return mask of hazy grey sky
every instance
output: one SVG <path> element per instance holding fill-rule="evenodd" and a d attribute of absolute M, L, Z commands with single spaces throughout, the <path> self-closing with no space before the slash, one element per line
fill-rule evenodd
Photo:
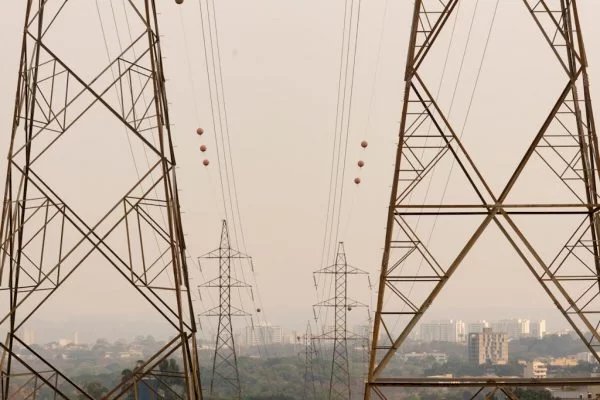
<path fill-rule="evenodd" d="M 344 1 L 230 0 L 217 2 L 223 72 L 239 198 L 248 252 L 254 257 L 259 289 L 269 321 L 300 329 L 312 315 L 311 304 L 317 301 L 311 274 L 320 264 L 328 189 Z M 370 272 L 373 284 L 377 281 L 401 107 L 406 45 L 413 1 L 368 0 L 363 2 L 346 182 L 342 233 L 350 263 Z M 556 81 L 557 64 L 520 0 L 502 0 L 464 140 L 474 149 L 474 158 L 496 187 L 502 184 L 559 95 L 563 81 Z M 163 52 L 174 135 L 185 230 L 190 253 L 195 257 L 217 247 L 222 214 L 218 196 L 218 174 L 211 128 L 197 1 L 187 0 L 180 6 L 169 0 L 159 1 Z M 548 299 L 538 297 L 543 294 L 505 242 L 492 234 L 483 238 L 432 309 L 429 318 L 490 319 L 513 316 L 548 318 L 555 327 L 560 323 Z M 0 135 L 1 172 L 4 176 L 18 66 L 24 6 L 13 2 L 4 6 L 0 20 L 0 125 L 4 134 Z M 86 139 L 72 139 L 69 146 L 53 160 L 64 165 L 55 167 L 69 176 L 62 184 L 73 186 L 71 196 L 94 197 L 85 187 L 88 177 L 64 163 L 65 156 L 78 165 L 92 168 L 102 149 L 118 156 L 127 153 L 115 143 L 101 144 L 108 129 L 101 114 L 87 128 L 94 139 L 81 154 Z M 94 60 L 105 62 L 96 10 L 92 6 L 84 15 L 69 15 L 70 21 L 60 21 L 71 42 L 62 43 L 65 58 L 89 67 L 89 76 L 100 68 L 93 65 Z M 50 316 L 68 306 L 76 309 L 61 319 L 84 314 L 83 299 L 89 299 L 91 315 L 128 314 L 120 304 L 131 301 L 125 285 L 104 278 L 110 285 L 108 299 L 100 301 L 102 289 L 96 280 L 89 288 L 70 288 L 76 302 L 68 296 L 49 305 Z M 457 93 L 458 100 L 452 119 L 461 126 L 481 55 L 483 41 L 489 25 L 493 0 L 482 0 L 471 45 Z M 600 116 L 600 24 L 600 4 L 592 0 L 580 0 L 596 114 Z M 443 90 L 442 102 L 447 108 L 475 0 L 465 0 Z M 111 173 L 95 183 L 106 188 L 129 186 L 116 164 L 94 174 Z M 447 42 L 442 39 L 440 49 L 426 67 L 435 88 Z M 204 168 L 198 147 L 202 143 L 208 144 L 211 166 Z M 359 187 L 353 184 L 358 158 L 366 162 Z M 369 302 L 368 286 L 354 287 L 358 299 Z M 506 276 L 489 281 L 491 271 L 505 268 Z M 112 201 L 93 204 L 99 215 Z M 201 139 L 193 132 L 200 125 L 208 131 Z M 200 284 L 201 276 L 194 272 L 192 285 Z M 358 144 L 365 138 L 370 146 L 363 151 Z M 197 312 L 208 307 L 196 303 Z M 98 0 L 105 9 L 109 0 Z M 435 232 L 438 237 L 453 232 Z M 507 255 L 493 257 L 492 251 Z M 100 312 L 104 304 L 110 312 Z"/>

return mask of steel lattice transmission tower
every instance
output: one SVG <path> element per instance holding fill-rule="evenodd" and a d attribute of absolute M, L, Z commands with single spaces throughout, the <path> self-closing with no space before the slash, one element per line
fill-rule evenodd
<path fill-rule="evenodd" d="M 219 288 L 219 305 L 205 312 L 201 316 L 218 318 L 218 324 L 209 394 L 214 395 L 218 391 L 215 387 L 216 380 L 221 381 L 227 386 L 227 392 L 240 400 L 242 395 L 233 330 L 232 317 L 241 317 L 250 315 L 240 309 L 231 305 L 231 288 L 242 288 L 250 286 L 232 276 L 233 260 L 251 259 L 237 250 L 231 248 L 229 233 L 226 220 L 223 221 L 219 248 L 212 251 L 200 257 L 200 259 L 217 259 L 219 264 L 219 277 L 201 285 L 206 288 Z"/>
<path fill-rule="evenodd" d="M 3 354 L 0 362 L 2 399 L 35 398 L 44 392 L 57 399 L 93 398 L 80 385 L 62 372 L 48 359 L 31 348 L 19 334 L 31 317 L 43 315 L 45 305 L 64 289 L 63 284 L 91 271 L 86 264 L 123 279 L 124 285 L 170 329 L 172 338 L 155 354 L 139 364 L 132 374 L 105 395 L 106 399 L 137 398 L 143 392 L 157 398 L 202 399 L 196 341 L 196 327 L 190 294 L 171 133 L 155 4 L 154 0 L 134 0 L 123 2 L 131 35 L 131 42 L 121 36 L 122 49 L 105 65 L 96 65 L 92 48 L 85 35 L 89 33 L 100 34 L 86 19 L 90 15 L 73 10 L 82 3 L 54 0 L 41 1 L 27 0 L 25 4 L 25 22 L 0 230 L 0 291 L 10 300 L 1 306 L 0 329 L 9 333 L 0 343 Z M 107 195 L 130 176 L 122 169 L 109 187 L 95 186 L 93 204 L 74 204 L 73 198 L 85 196 L 84 190 L 44 167 L 52 160 L 84 173 L 83 165 L 68 164 L 72 156 L 86 153 L 86 160 L 102 155 L 95 148 L 64 148 L 65 138 L 81 137 L 99 124 L 102 134 L 93 136 L 100 144 L 129 136 L 132 148 L 144 149 L 149 167 L 139 167 L 137 178 L 124 183 L 129 187 L 120 198 Z M 166 377 L 158 367 L 170 357 L 180 357 L 183 366 Z M 99 219 L 89 217 L 79 209 L 98 211 L 100 200 L 107 200 L 111 206 L 103 210 Z M 97 166 L 102 175 L 118 156 L 110 153 L 106 164 Z M 30 354 L 26 360 L 16 352 L 17 348 Z M 115 34 L 111 28 L 103 27 L 102 34 Z M 83 65 L 94 68 L 92 77 Z M 74 305 L 85 300 L 72 298 Z"/>
<path fill-rule="evenodd" d="M 351 399 L 351 383 L 350 366 L 348 356 L 348 341 L 362 339 L 347 329 L 347 313 L 357 307 L 366 307 L 366 305 L 348 297 L 348 275 L 367 275 L 366 272 L 347 264 L 344 244 L 340 242 L 337 250 L 335 263 L 319 270 L 314 273 L 332 275 L 333 283 L 335 292 L 333 297 L 317 303 L 314 307 L 318 308 L 323 307 L 334 309 L 334 321 L 333 330 L 326 331 L 315 339 L 321 340 L 332 341 L 333 345 L 328 399 L 332 400 L 341 399 Z"/>
<path fill-rule="evenodd" d="M 470 386 L 480 394 L 489 396 L 502 393 L 509 398 L 516 398 L 513 388 L 532 386 L 546 387 L 567 385 L 576 381 L 581 385 L 600 382 L 599 378 L 532 380 L 528 379 L 480 378 L 463 379 L 398 378 L 386 370 L 392 358 L 484 232 L 494 227 L 512 249 L 579 336 L 596 359 L 600 361 L 600 265 L 598 195 L 600 157 L 590 95 L 586 56 L 579 16 L 577 0 L 523 0 L 523 5 L 540 31 L 539 42 L 545 41 L 557 62 L 557 73 L 564 77 L 550 111 L 537 132 L 531 132 L 524 154 L 501 190 L 493 190 L 489 180 L 475 164 L 472 153 L 432 94 L 422 70 L 441 33 L 448 29 L 449 18 L 456 11 L 459 0 L 415 0 L 405 77 L 405 92 L 380 279 L 369 370 L 365 398 L 384 398 L 395 390 L 411 387 L 457 388 Z M 450 199 L 431 204 L 410 199 L 422 190 L 435 167 L 450 160 L 474 200 L 461 202 Z M 461 243 L 448 236 L 446 246 L 453 242 L 456 252 L 449 256 L 428 245 L 427 239 L 418 234 L 418 223 L 428 217 L 452 220 L 452 229 L 459 231 L 479 217 Z M 573 219 L 567 238 L 549 252 L 547 238 L 556 237 L 563 230 L 554 225 L 556 216 Z M 535 186 L 547 181 L 535 178 L 550 177 L 546 184 L 553 185 L 550 196 L 532 199 L 536 193 L 523 191 L 517 196 L 524 183 Z M 541 235 L 529 226 L 526 218 L 534 218 L 535 223 L 548 227 Z M 515 200 L 526 197 L 529 201 Z"/>
<path fill-rule="evenodd" d="M 301 338 L 304 349 L 301 355 L 304 356 L 304 381 L 303 398 L 316 400 L 317 396 L 316 376 L 314 371 L 315 363 L 318 358 L 318 353 L 315 344 L 315 340 L 313 337 L 310 323 L 308 322 L 305 334 Z"/>

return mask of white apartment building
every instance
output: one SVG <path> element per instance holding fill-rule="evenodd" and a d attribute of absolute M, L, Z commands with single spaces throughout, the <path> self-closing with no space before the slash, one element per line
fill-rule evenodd
<path fill-rule="evenodd" d="M 279 326 L 273 326 L 269 324 L 259 324 L 261 325 L 247 326 L 246 329 L 246 345 L 251 346 L 263 345 L 272 344 L 279 344 L 283 343 L 283 329 Z"/>
<path fill-rule="evenodd" d="M 509 339 L 515 339 L 530 336 L 530 321 L 526 319 L 506 319 L 497 321 L 491 323 L 491 327 L 493 331 L 498 332 L 502 332 L 506 333 Z"/>
<path fill-rule="evenodd" d="M 546 321 L 544 320 L 541 320 L 537 321 L 532 321 L 530 324 L 530 336 L 533 337 L 540 339 L 544 337 L 546 334 Z"/>
<path fill-rule="evenodd" d="M 371 337 L 371 326 L 367 325 L 354 325 L 352 333 L 357 336 L 360 337 L 368 338 L 370 341 Z"/>
<path fill-rule="evenodd" d="M 483 332 L 483 329 L 489 327 L 489 323 L 488 322 L 484 320 L 479 320 L 481 321 L 472 322 L 468 323 L 467 330 L 467 334 L 474 333 L 479 333 Z"/>
<path fill-rule="evenodd" d="M 292 332 L 285 333 L 283 334 L 282 339 L 282 343 L 285 344 L 298 344 L 303 342 L 303 337 L 304 333 L 300 333 L 296 331 L 290 331 Z"/>
<path fill-rule="evenodd" d="M 419 339 L 425 342 L 439 341 L 446 342 L 464 342 L 466 338 L 465 331 L 465 322 L 458 320 L 443 320 L 439 321 L 434 321 L 427 323 L 420 324 L 419 335 Z"/>
<path fill-rule="evenodd" d="M 20 334 L 23 339 L 24 343 L 28 345 L 36 344 L 35 334 L 34 330 L 28 327 L 21 329 Z"/>

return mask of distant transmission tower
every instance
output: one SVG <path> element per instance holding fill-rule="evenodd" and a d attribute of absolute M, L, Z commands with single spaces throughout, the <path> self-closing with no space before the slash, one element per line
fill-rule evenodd
<path fill-rule="evenodd" d="M 600 361 L 600 271 L 599 176 L 600 156 L 590 94 L 587 59 L 579 17 L 578 0 L 523 0 L 523 5 L 549 46 L 548 55 L 558 60 L 557 69 L 565 79 L 549 112 L 538 131 L 530 133 L 531 141 L 522 149 L 523 155 L 501 190 L 496 191 L 475 163 L 490 147 L 468 148 L 429 88 L 425 68 L 432 49 L 458 7 L 459 0 L 415 0 L 405 76 L 404 100 L 388 217 L 365 398 L 400 398 L 398 391 L 419 387 L 439 390 L 472 388 L 487 399 L 497 393 L 513 399 L 515 387 L 550 387 L 576 384 L 573 379 L 477 378 L 399 378 L 388 368 L 393 357 L 485 231 L 491 227 L 504 237 L 527 268 L 596 359 Z M 456 165 L 456 173 L 463 183 L 461 195 L 473 194 L 470 201 L 454 200 L 443 197 L 441 201 L 428 202 L 425 192 L 448 183 L 440 180 L 430 180 L 436 166 L 450 167 Z M 428 217 L 452 222 L 444 238 L 444 251 L 429 245 L 426 237 L 419 237 L 419 227 Z M 536 185 L 552 187 L 540 195 L 522 187 Z M 562 230 L 554 218 L 559 215 L 573 226 Z M 467 226 L 473 226 L 459 243 L 454 236 Z M 577 384 L 600 384 L 600 378 L 583 378 Z M 553 246 L 545 239 L 550 235 L 563 241 Z M 491 144 L 506 139 L 489 137 Z M 525 221 L 534 221 L 537 231 L 533 229 Z M 518 63 L 529 63 L 530 59 L 517 59 Z M 458 180 L 453 180 L 450 189 L 456 187 Z M 519 93 L 525 93 L 527 89 L 519 87 Z"/>
<path fill-rule="evenodd" d="M 303 399 L 309 399 L 316 400 L 317 398 L 316 375 L 314 371 L 314 365 L 318 355 L 311 329 L 310 322 L 307 325 L 306 331 L 302 338 L 304 362 L 304 382 Z"/>
<path fill-rule="evenodd" d="M 216 394 L 215 385 L 217 380 L 222 381 L 228 388 L 228 394 L 240 399 L 242 395 L 233 330 L 232 317 L 248 316 L 249 314 L 231 305 L 231 288 L 250 287 L 246 283 L 232 277 L 232 261 L 238 259 L 249 259 L 249 257 L 231 248 L 227 222 L 223 219 L 220 243 L 219 248 L 212 251 L 199 258 L 204 259 L 217 259 L 219 263 L 219 277 L 201 285 L 202 287 L 219 289 L 219 305 L 205 312 L 201 316 L 218 317 L 218 324 L 214 355 L 210 388 L 211 396 Z"/>
<path fill-rule="evenodd" d="M 326 307 L 334 309 L 334 324 L 332 329 L 326 328 L 322 335 L 318 336 L 318 340 L 326 340 L 333 341 L 333 347 L 328 400 L 346 400 L 351 399 L 351 384 L 350 365 L 348 355 L 348 340 L 355 340 L 360 338 L 347 329 L 347 313 L 354 308 L 367 306 L 348 297 L 348 275 L 368 274 L 366 272 L 347 264 L 344 244 L 340 242 L 337 250 L 335 264 L 318 270 L 314 274 L 324 274 L 333 275 L 335 290 L 334 297 L 318 303 L 314 307 Z"/>
<path fill-rule="evenodd" d="M 123 3 L 132 39 L 121 38 L 122 47 L 106 65 L 95 65 L 88 33 L 101 35 L 96 22 L 85 19 L 96 13 L 81 13 L 82 2 L 28 0 L 20 3 L 25 6 L 24 30 L 12 129 L 0 230 L 0 291 L 2 295 L 0 329 L 8 335 L 1 338 L 0 347 L 4 354 L 1 364 L 1 399 L 43 398 L 64 399 L 94 399 L 81 385 L 63 373 L 46 357 L 31 347 L 19 334 L 31 317 L 44 315 L 44 306 L 75 275 L 83 275 L 92 269 L 117 276 L 171 328 L 169 341 L 154 355 L 138 365 L 133 374 L 108 392 L 105 399 L 122 399 L 143 393 L 151 397 L 195 400 L 202 399 L 195 334 L 196 328 L 190 295 L 172 141 L 156 12 L 154 1 L 131 0 Z M 64 148 L 65 137 L 80 137 L 96 125 L 94 140 L 105 143 L 129 136 L 133 148 L 143 148 L 150 166 L 139 166 L 137 177 L 126 183 L 128 188 L 120 198 L 106 195 L 113 187 L 96 186 L 93 204 L 73 201 L 88 193 L 47 167 L 50 160 L 59 160 L 58 165 L 84 173 L 80 165 L 71 162 L 73 155 L 106 156 L 106 163 L 95 162 L 102 175 L 116 161 L 116 154 L 102 154 L 95 148 Z M 99 208 L 96 203 L 104 199 L 112 203 L 97 219 L 86 216 L 80 209 Z M 161 362 L 175 356 L 184 365 L 164 378 Z M 93 63 L 93 74 L 74 65 L 81 51 L 87 51 L 88 66 Z M 68 182 L 78 195 L 69 197 L 59 186 Z M 110 176 L 114 183 L 127 179 L 129 171 L 122 169 L 123 176 Z M 116 35 L 117 21 L 114 28 L 104 27 L 101 34 Z M 84 271 L 79 271 L 84 264 L 93 266 Z M 73 305 L 85 299 L 72 298 Z M 82 25 L 90 30 L 79 32 Z M 94 2 L 85 2 L 88 9 Z"/>

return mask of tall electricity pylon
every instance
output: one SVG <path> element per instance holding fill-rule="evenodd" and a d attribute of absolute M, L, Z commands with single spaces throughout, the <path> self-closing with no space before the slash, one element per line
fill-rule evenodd
<path fill-rule="evenodd" d="M 328 400 L 351 399 L 351 385 L 350 366 L 348 356 L 348 341 L 361 339 L 347 328 L 347 313 L 357 307 L 366 307 L 366 305 L 348 297 L 348 275 L 367 275 L 367 272 L 351 266 L 347 263 L 344 245 L 341 241 L 338 245 L 335 263 L 319 270 L 314 273 L 333 275 L 335 291 L 334 297 L 318 303 L 314 307 L 325 307 L 334 309 L 334 324 L 332 329 L 325 328 L 325 332 L 316 338 L 320 340 L 333 341 L 333 349 L 331 367 Z"/>
<path fill-rule="evenodd" d="M 239 374 L 232 322 L 231 317 L 249 316 L 242 310 L 231 305 L 231 289 L 250 286 L 232 276 L 232 260 L 241 259 L 249 259 L 249 257 L 231 248 L 227 222 L 223 219 L 220 243 L 219 248 L 212 251 L 200 257 L 200 259 L 218 259 L 219 267 L 219 277 L 201 285 L 202 287 L 219 289 L 219 305 L 205 312 L 201 316 L 218 318 L 218 324 L 210 387 L 210 395 L 216 394 L 215 383 L 221 380 L 228 388 L 227 393 L 221 393 L 235 396 L 236 398 L 241 399 L 242 393 Z"/>
<path fill-rule="evenodd" d="M 407 60 L 404 101 L 379 285 L 368 377 L 365 392 L 365 399 L 394 397 L 395 390 L 411 387 L 457 388 L 471 387 L 483 394 L 503 393 L 510 398 L 515 398 L 511 388 L 541 385 L 547 387 L 569 384 L 569 379 L 547 379 L 543 380 L 491 378 L 453 379 L 429 378 L 398 378 L 387 367 L 402 344 L 482 235 L 489 227 L 496 227 L 538 282 L 596 359 L 600 361 L 600 270 L 598 178 L 599 151 L 590 95 L 586 55 L 579 17 L 578 0 L 523 0 L 523 5 L 541 32 L 540 38 L 549 44 L 549 55 L 557 60 L 565 81 L 550 111 L 537 132 L 532 132 L 523 156 L 501 190 L 494 190 L 475 163 L 474 151 L 482 152 L 484 148 L 468 149 L 430 90 L 422 68 L 460 0 L 415 0 Z M 474 194 L 471 201 L 444 200 L 430 204 L 426 201 L 415 200 L 436 166 L 449 160 L 456 168 L 466 189 L 462 193 Z M 418 235 L 418 223 L 430 216 L 451 219 L 453 232 L 475 223 L 462 242 L 455 244 L 453 256 L 429 246 L 427 240 Z M 567 240 L 548 253 L 548 238 L 562 233 L 555 225 L 555 214 L 574 221 Z M 543 199 L 535 199 L 531 190 L 522 190 L 524 185 L 554 185 Z M 550 224 L 539 241 L 540 234 L 523 222 L 527 216 L 534 216 L 536 227 L 543 223 Z M 448 236 L 446 247 L 458 241 Z M 599 378 L 588 378 L 589 383 L 600 384 Z M 514 200 L 520 196 L 527 201 Z"/>
<path fill-rule="evenodd" d="M 196 327 L 190 294 L 171 133 L 156 12 L 154 1 L 138 0 L 123 2 L 132 38 L 130 42 L 121 36 L 122 49 L 104 65 L 95 65 L 91 42 L 86 42 L 88 33 L 101 34 L 94 21 L 86 21 L 92 13 L 81 13 L 81 2 L 27 0 L 21 3 L 26 7 L 23 36 L 0 231 L 0 293 L 10 301 L 1 304 L 0 330 L 9 334 L 0 343 L 4 355 L 1 364 L 2 399 L 47 397 L 66 399 L 93 398 L 86 390 L 54 365 L 52 360 L 39 353 L 20 337 L 21 328 L 34 316 L 43 317 L 47 301 L 64 291 L 64 284 L 91 271 L 80 267 L 91 264 L 91 269 L 123 279 L 132 296 L 138 295 L 171 330 L 171 339 L 154 355 L 139 363 L 133 373 L 105 395 L 105 399 L 137 398 L 141 395 L 194 400 L 202 398 L 196 343 Z M 64 165 L 83 174 L 83 165 L 68 165 L 74 155 L 87 154 L 86 160 L 106 155 L 106 164 L 96 164 L 101 175 L 117 161 L 115 153 L 102 154 L 95 148 L 64 148 L 65 137 L 80 137 L 95 128 L 97 142 L 114 143 L 115 138 L 129 136 L 132 148 L 143 149 L 148 158 L 148 168 L 137 166 L 137 177 L 126 183 L 128 189 L 121 198 L 108 195 L 115 187 L 95 187 L 93 204 L 75 201 L 88 194 L 52 169 Z M 168 357 L 180 357 L 183 367 L 166 377 L 159 367 Z M 80 210 L 98 210 L 102 199 L 111 203 L 96 220 Z M 125 169 L 109 177 L 115 185 L 131 176 Z M 101 33 L 114 36 L 115 31 L 105 25 Z M 84 303 L 85 298 L 72 298 L 70 304 Z M 102 285 L 88 280 L 93 287 Z M 53 168 L 47 166 L 54 159 Z"/>

